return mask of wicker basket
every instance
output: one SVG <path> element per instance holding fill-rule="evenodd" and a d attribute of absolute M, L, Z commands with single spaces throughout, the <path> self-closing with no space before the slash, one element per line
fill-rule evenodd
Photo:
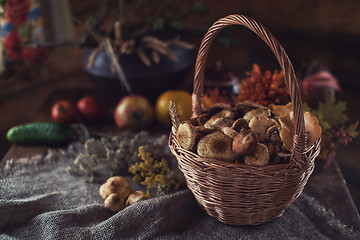
<path fill-rule="evenodd" d="M 302 102 L 298 84 L 292 65 L 283 48 L 267 29 L 252 19 L 242 15 L 231 15 L 217 21 L 210 27 L 201 44 L 196 60 L 193 99 L 193 118 L 197 117 L 203 112 L 201 99 L 203 91 L 205 63 L 210 46 L 219 31 L 224 28 L 231 25 L 241 25 L 247 27 L 259 36 L 273 51 L 284 73 L 286 83 L 289 89 L 293 106 L 295 126 L 295 133 L 290 163 L 258 167 L 241 164 L 232 164 L 213 159 L 202 158 L 197 154 L 182 148 L 179 144 L 174 134 L 170 132 L 169 146 L 172 153 L 176 156 L 180 170 L 184 173 L 188 186 L 201 206 L 211 216 L 226 224 L 237 225 L 258 225 L 272 220 L 282 215 L 284 211 L 301 193 L 314 168 L 314 161 L 319 153 L 320 140 L 308 148 L 304 147 L 306 140 Z"/>

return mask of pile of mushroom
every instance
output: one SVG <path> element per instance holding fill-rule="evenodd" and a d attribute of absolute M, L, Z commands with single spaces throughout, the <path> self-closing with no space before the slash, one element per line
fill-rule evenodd
<path fill-rule="evenodd" d="M 121 210 L 125 207 L 142 200 L 146 197 L 143 191 L 136 191 L 131 194 L 131 186 L 128 180 L 123 177 L 119 176 L 115 176 L 110 178 L 100 187 L 99 192 L 100 195 L 104 201 L 104 206 L 113 212 L 117 212 Z"/>
<path fill-rule="evenodd" d="M 242 163 L 254 166 L 263 166 L 271 164 L 286 163 L 289 159 L 293 141 L 294 127 L 291 104 L 285 105 L 270 105 L 268 108 L 250 101 L 247 101 L 237 104 L 233 107 L 226 104 L 215 104 L 197 118 L 182 122 L 179 126 L 176 133 L 176 138 L 182 148 L 196 153 L 201 157 L 215 159 L 231 163 Z M 307 112 L 304 113 L 305 125 L 308 140 L 307 145 L 312 145 L 315 141 L 321 137 L 321 128 L 316 117 Z"/>

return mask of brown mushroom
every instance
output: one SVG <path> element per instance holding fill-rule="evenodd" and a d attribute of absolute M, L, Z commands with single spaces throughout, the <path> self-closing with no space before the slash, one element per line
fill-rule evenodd
<path fill-rule="evenodd" d="M 190 122 L 191 121 L 184 121 L 178 126 L 176 137 L 178 141 L 182 148 L 186 149 L 184 150 L 189 150 L 193 149 L 194 146 L 196 141 L 195 128 Z"/>
<path fill-rule="evenodd" d="M 272 126 L 277 124 L 277 122 L 273 119 L 269 118 L 264 115 L 258 115 L 260 116 L 254 117 L 252 118 L 249 123 L 249 126 L 251 130 L 258 134 L 259 138 L 260 141 L 264 141 L 266 136 L 266 132 L 268 128 Z"/>
<path fill-rule="evenodd" d="M 213 125 L 213 123 L 219 119 L 224 118 L 229 119 L 233 119 L 234 117 L 234 112 L 230 111 L 232 110 L 225 109 L 221 111 L 212 116 L 209 120 L 205 122 L 204 126 L 208 128 L 212 128 L 209 126 Z"/>
<path fill-rule="evenodd" d="M 232 150 L 235 154 L 240 155 L 246 155 L 252 153 L 256 148 L 258 144 L 258 138 L 257 134 L 251 131 L 244 130 L 241 132 L 233 139 L 232 144 Z"/>
<path fill-rule="evenodd" d="M 268 128 L 267 132 L 266 130 L 266 135 L 267 145 L 270 155 L 272 155 L 278 153 L 280 150 L 282 145 L 282 141 L 281 141 L 279 128 L 277 124 Z"/>
<path fill-rule="evenodd" d="M 213 129 L 220 130 L 224 128 L 224 127 L 228 127 L 232 125 L 234 121 L 232 119 L 226 118 L 217 118 L 215 119 L 211 118 L 205 123 L 204 127 L 209 129 Z"/>
<path fill-rule="evenodd" d="M 288 151 L 292 151 L 291 150 L 293 143 L 293 137 L 295 133 L 295 129 L 293 112 L 288 113 L 290 114 L 283 115 L 283 116 L 279 118 L 279 120 L 281 127 L 280 137 Z M 318 119 L 315 116 L 308 112 L 304 112 L 305 131 L 307 135 L 307 144 L 305 145 L 309 146 L 313 144 L 321 137 L 322 131 L 321 127 L 320 127 Z"/>
<path fill-rule="evenodd" d="M 288 104 L 284 105 L 278 105 L 270 104 L 269 107 L 271 109 L 275 116 L 280 117 L 289 113 L 292 111 L 292 104 L 290 101 Z"/>
<path fill-rule="evenodd" d="M 204 114 L 199 115 L 197 119 L 198 125 L 202 126 L 209 120 L 210 116 L 210 114 L 206 113 L 202 113 Z"/>
<path fill-rule="evenodd" d="M 123 198 L 125 199 L 131 192 L 131 186 L 129 182 L 123 177 L 119 176 L 115 176 L 110 178 L 100 187 L 99 192 L 100 196 L 105 200 L 109 195 L 114 193 L 119 195 Z"/>
<path fill-rule="evenodd" d="M 253 153 L 244 157 L 245 164 L 253 166 L 264 166 L 269 164 L 270 157 L 269 152 L 267 146 L 263 144 L 259 144 Z"/>
<path fill-rule="evenodd" d="M 131 205 L 144 199 L 145 199 L 145 193 L 142 191 L 136 191 L 132 193 L 128 196 L 126 203 L 127 206 Z"/>
<path fill-rule="evenodd" d="M 238 132 L 233 129 L 234 128 L 229 127 L 225 127 L 222 129 L 221 130 L 224 134 L 228 136 L 232 139 L 239 134 L 238 133 Z"/>
<path fill-rule="evenodd" d="M 235 120 L 231 127 L 236 131 L 239 132 L 243 129 L 247 130 L 250 129 L 248 123 L 245 119 L 241 118 L 239 118 Z"/>
<path fill-rule="evenodd" d="M 305 130 L 307 134 L 307 146 L 310 146 L 314 144 L 320 138 L 322 134 L 322 130 L 319 123 L 318 119 L 315 116 L 308 112 L 305 112 L 304 114 Z"/>
<path fill-rule="evenodd" d="M 219 131 L 210 134 L 200 139 L 200 140 L 197 147 L 197 152 L 199 156 L 206 158 L 218 159 L 219 160 L 231 163 L 235 161 L 235 155 L 232 151 L 232 139 L 226 135 Z"/>
<path fill-rule="evenodd" d="M 241 102 L 236 104 L 234 108 L 235 108 L 235 110 L 239 116 L 243 116 L 246 113 L 252 110 L 263 107 L 263 106 L 252 101 L 248 100 L 247 101 Z"/>
<path fill-rule="evenodd" d="M 218 113 L 219 112 L 223 110 L 231 110 L 231 106 L 229 104 L 223 103 L 216 103 L 212 105 L 207 109 L 206 108 L 206 113 L 210 114 L 208 115 L 213 115 Z"/>
<path fill-rule="evenodd" d="M 263 116 L 269 117 L 271 116 L 271 112 L 269 108 L 263 107 L 259 108 L 258 108 L 248 112 L 242 117 L 249 122 L 250 122 L 252 118 L 256 117 L 264 115 Z"/>
<path fill-rule="evenodd" d="M 105 207 L 109 209 L 109 210 L 113 212 L 117 212 L 123 209 L 125 205 L 125 198 L 124 198 L 118 194 L 114 193 L 112 193 L 105 199 L 104 203 Z"/>
<path fill-rule="evenodd" d="M 293 143 L 293 138 L 295 130 L 294 122 L 292 121 L 290 117 L 290 113 L 282 116 L 278 119 L 280 123 L 280 135 L 281 139 L 284 144 L 284 146 L 287 151 L 291 151 L 291 150 Z"/>
<path fill-rule="evenodd" d="M 275 124 L 273 125 L 267 129 L 266 134 L 266 139 L 272 143 L 281 143 L 280 132 L 278 124 Z"/>

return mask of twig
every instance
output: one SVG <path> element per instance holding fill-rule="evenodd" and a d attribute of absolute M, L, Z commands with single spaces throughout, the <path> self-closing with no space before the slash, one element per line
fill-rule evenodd
<path fill-rule="evenodd" d="M 108 54 L 111 60 L 112 64 L 113 64 L 118 75 L 127 92 L 132 95 L 132 91 L 130 85 L 129 85 L 126 77 L 123 70 L 120 65 L 118 61 L 117 57 L 114 52 L 113 48 L 108 37 L 104 39 L 105 50 Z"/>

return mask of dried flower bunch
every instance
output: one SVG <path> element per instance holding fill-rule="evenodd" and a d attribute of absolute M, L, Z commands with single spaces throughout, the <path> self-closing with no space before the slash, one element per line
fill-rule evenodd
<path fill-rule="evenodd" d="M 141 160 L 133 164 L 129 168 L 129 172 L 134 175 L 133 180 L 136 183 L 146 186 L 147 190 L 146 196 L 150 196 L 150 190 L 156 188 L 156 195 L 159 196 L 165 195 L 177 191 L 180 186 L 180 179 L 176 172 L 169 169 L 167 160 L 162 157 L 161 161 L 155 160 L 152 157 L 150 152 L 145 152 L 143 147 L 139 147 L 138 155 Z"/>
<path fill-rule="evenodd" d="M 72 173 L 76 173 L 80 174 L 82 172 L 86 173 L 89 177 L 89 181 L 97 180 L 96 178 L 97 172 L 100 166 L 109 171 L 111 176 L 117 175 L 123 173 L 123 174 L 127 173 L 128 167 L 139 160 L 138 154 L 138 149 L 141 145 L 144 150 L 150 153 L 157 158 L 161 158 L 165 157 L 165 149 L 167 138 L 165 135 L 157 138 L 151 137 L 148 132 L 144 131 L 138 133 L 132 137 L 108 136 L 101 137 L 100 139 L 91 138 L 86 141 L 84 145 L 85 149 L 84 153 L 80 154 L 74 161 L 75 166 L 67 170 Z"/>
<path fill-rule="evenodd" d="M 289 93 L 284 80 L 284 75 L 282 71 L 279 72 L 275 70 L 273 74 L 271 71 L 265 71 L 265 75 L 262 75 L 259 65 L 253 63 L 253 68 L 251 72 L 247 72 L 247 78 L 239 84 L 239 94 L 236 102 L 242 102 L 247 100 L 251 100 L 259 104 L 266 106 L 272 103 L 280 104 L 285 103 L 289 101 L 288 97 Z"/>
<path fill-rule="evenodd" d="M 285 163 L 289 161 L 295 129 L 291 104 L 285 105 L 272 105 L 268 107 L 258 104 L 252 101 L 245 101 L 232 106 L 221 103 L 213 105 L 197 118 L 182 122 L 177 129 L 176 133 L 176 137 L 182 148 L 196 153 L 201 157 L 215 159 L 231 163 L 240 163 L 255 166 L 263 166 L 271 164 Z M 307 147 L 313 145 L 321 136 L 321 128 L 316 117 L 307 112 L 304 113 L 305 123 L 305 129 L 307 133 Z"/>
<path fill-rule="evenodd" d="M 182 28 L 182 20 L 194 14 L 204 15 L 207 11 L 205 5 L 201 2 L 196 2 L 190 7 L 172 0 L 161 1 L 159 0 L 152 1 L 148 0 L 122 0 L 112 1 L 108 0 L 103 2 L 96 18 L 91 18 L 87 20 L 85 28 L 84 44 L 96 47 L 89 60 L 88 66 L 91 67 L 97 54 L 101 51 L 105 49 L 104 41 L 109 38 L 114 54 L 117 56 L 124 54 L 136 53 L 144 63 L 149 66 L 153 60 L 157 64 L 160 60 L 160 55 L 166 55 L 170 60 L 177 61 L 176 56 L 171 48 L 173 46 L 192 49 L 193 45 L 181 40 L 179 35 L 171 39 L 164 33 L 170 30 L 178 30 Z"/>

